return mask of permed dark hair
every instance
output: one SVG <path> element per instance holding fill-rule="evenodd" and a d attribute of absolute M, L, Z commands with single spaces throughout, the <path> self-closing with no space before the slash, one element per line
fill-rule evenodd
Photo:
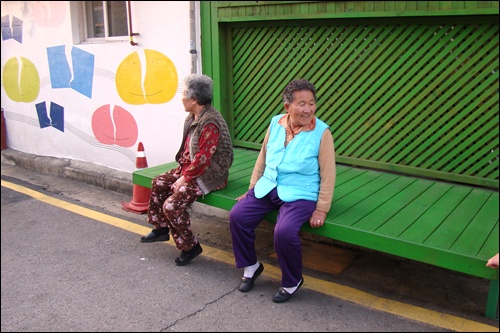
<path fill-rule="evenodd" d="M 316 91 L 316 89 L 314 85 L 308 81 L 304 79 L 298 79 L 290 82 L 288 84 L 283 91 L 282 98 L 283 96 L 283 102 L 289 104 L 293 102 L 293 93 L 297 91 L 305 91 L 303 90 L 311 91 L 313 94 L 315 102 L 317 102 Z"/>
<path fill-rule="evenodd" d="M 186 77 L 184 81 L 185 87 L 185 96 L 188 98 L 195 99 L 199 105 L 206 105 L 211 104 L 213 97 L 213 82 L 211 78 L 205 75 L 201 74 L 191 74 Z"/>

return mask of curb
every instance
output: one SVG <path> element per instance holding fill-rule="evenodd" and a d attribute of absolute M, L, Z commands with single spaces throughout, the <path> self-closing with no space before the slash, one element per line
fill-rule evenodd
<path fill-rule="evenodd" d="M 42 156 L 20 152 L 11 148 L 8 148 L 1 151 L 1 162 L 6 164 L 18 166 L 30 170 L 34 170 L 47 175 L 53 175 L 64 178 L 85 183 L 105 189 L 125 194 L 131 194 L 133 189 L 132 178 L 132 174 L 85 162 L 62 158 L 58 158 L 46 156 Z"/>

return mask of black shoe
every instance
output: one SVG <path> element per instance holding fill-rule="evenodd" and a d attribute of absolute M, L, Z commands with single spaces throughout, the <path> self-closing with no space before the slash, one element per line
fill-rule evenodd
<path fill-rule="evenodd" d="M 171 238 L 169 236 L 168 229 L 169 228 L 165 228 L 167 231 L 167 233 L 165 234 L 157 234 L 158 231 L 154 230 L 149 233 L 148 235 L 144 236 L 142 236 L 140 241 L 144 243 L 149 242 L 167 241 Z M 161 229 L 157 229 L 159 230 L 163 229 L 162 227 Z"/>
<path fill-rule="evenodd" d="M 296 292 L 297 292 L 303 283 L 304 279 L 302 278 L 299 283 L 295 292 L 291 294 L 286 291 L 283 287 L 280 287 L 273 297 L 273 302 L 278 303 L 287 302 L 285 301 L 289 300 L 292 295 Z"/>
<path fill-rule="evenodd" d="M 259 266 L 258 268 L 254 273 L 253 277 L 250 278 L 244 277 L 241 278 L 241 282 L 238 288 L 239 291 L 243 292 L 247 292 L 252 289 L 253 286 L 257 277 L 263 272 L 264 268 L 263 264 L 259 262 Z"/>
<path fill-rule="evenodd" d="M 191 250 L 187 251 L 181 251 L 180 255 L 175 260 L 176 265 L 178 266 L 182 266 L 187 264 L 200 254 L 203 252 L 201 245 L 198 242 Z"/>

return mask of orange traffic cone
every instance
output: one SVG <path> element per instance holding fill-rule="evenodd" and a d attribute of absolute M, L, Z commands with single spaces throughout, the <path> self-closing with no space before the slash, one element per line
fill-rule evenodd
<path fill-rule="evenodd" d="M 133 190 L 133 196 L 132 201 L 128 203 L 122 202 L 122 209 L 132 212 L 140 214 L 146 213 L 149 205 L 149 201 L 151 192 L 151 189 L 143 186 L 138 185 L 134 185 Z M 140 169 L 147 168 L 148 166 L 142 142 L 139 142 L 137 155 L 136 162 L 136 168 Z"/>

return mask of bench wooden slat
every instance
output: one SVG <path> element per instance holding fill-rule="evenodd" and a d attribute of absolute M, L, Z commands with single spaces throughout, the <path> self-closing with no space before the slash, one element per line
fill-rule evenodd
<path fill-rule="evenodd" d="M 234 187 L 232 190 L 227 192 L 227 195 L 232 198 L 235 199 L 241 195 L 242 195 L 248 191 L 248 186 L 250 179 L 250 177 L 245 178 L 247 179 L 240 179 L 243 181 L 237 185 L 239 185 L 238 187 Z"/>
<path fill-rule="evenodd" d="M 444 248 L 451 248 L 459 239 L 463 232 L 472 221 L 474 217 L 483 205 L 486 200 L 490 197 L 490 194 L 483 190 L 475 189 L 470 191 L 463 201 L 462 201 L 455 206 L 449 206 L 450 213 L 448 217 L 441 223 L 425 242 L 429 246 L 433 247 L 438 246 Z M 486 238 L 486 230 L 484 230 L 475 237 L 479 238 Z"/>
<path fill-rule="evenodd" d="M 371 230 L 383 234 L 381 231 L 383 226 L 388 223 L 389 220 L 400 211 L 406 207 L 418 197 L 423 192 L 428 189 L 431 184 L 428 182 L 420 182 L 414 179 L 410 184 L 394 194 L 393 197 L 388 197 L 386 201 L 376 208 L 362 219 L 355 224 L 355 228 L 361 228 L 365 230 Z M 413 216 L 405 216 L 405 219 L 411 220 Z"/>
<path fill-rule="evenodd" d="M 257 157 L 257 154 L 253 153 L 254 154 L 235 154 L 234 157 L 234 161 L 232 167 L 237 167 L 241 165 L 242 164 L 246 165 L 249 161 L 250 163 L 250 164 L 254 165 Z"/>
<path fill-rule="evenodd" d="M 337 223 L 345 225 L 349 225 L 358 229 L 358 222 L 367 217 L 376 209 L 381 205 L 391 200 L 392 195 L 400 191 L 409 185 L 412 181 L 412 179 L 405 177 L 399 177 L 387 174 L 368 184 L 360 190 L 347 196 L 345 200 L 353 200 L 352 197 L 357 196 L 358 203 L 352 206 L 346 211 L 341 214 L 334 217 Z M 361 226 L 362 230 L 372 231 L 371 226 L 366 229 Z M 370 193 L 370 195 L 363 197 L 365 193 Z M 391 181 L 388 183 L 385 181 Z M 358 195 L 359 193 L 363 195 Z"/>
<path fill-rule="evenodd" d="M 417 183 L 422 183 L 426 186 L 428 185 L 427 189 L 400 211 L 392 217 L 382 226 L 378 230 L 379 233 L 392 237 L 403 238 L 401 235 L 419 218 L 451 187 L 451 185 L 439 183 L 421 179 Z"/>
<path fill-rule="evenodd" d="M 471 190 L 470 188 L 453 186 L 450 186 L 447 192 L 435 202 L 408 228 L 398 237 L 403 240 L 415 243 L 424 244 L 426 240 L 450 213 L 450 208 L 459 204 Z"/>
<path fill-rule="evenodd" d="M 357 200 L 358 202 L 372 194 L 368 191 L 364 192 L 369 182 L 373 192 L 378 187 L 384 186 L 384 180 L 381 181 L 382 173 L 378 173 L 369 171 L 360 174 L 346 182 L 342 182 L 342 177 L 338 177 L 339 186 L 335 185 L 335 190 L 333 194 L 332 207 L 329 212 L 335 211 L 330 215 L 334 218 L 344 212 L 344 210 L 352 206 L 353 200 Z"/>
<path fill-rule="evenodd" d="M 229 176 L 228 183 L 228 187 L 232 181 L 238 180 L 242 178 L 249 179 L 251 175 L 254 166 L 249 163 L 251 162 L 247 162 L 247 164 L 243 164 L 233 169 L 231 169 L 231 173 Z"/>
<path fill-rule="evenodd" d="M 478 256 L 483 258 L 487 258 L 491 257 L 491 249 L 498 248 L 499 240 L 498 241 L 499 229 L 499 224 L 498 217 L 495 225 L 488 237 L 482 249 L 479 251 Z"/>
<path fill-rule="evenodd" d="M 395 180 L 397 176 L 389 174 L 371 172 L 367 172 L 360 177 L 355 178 L 352 182 L 346 183 L 353 187 L 340 187 L 335 191 L 332 203 L 332 208 L 328 217 L 330 219 L 335 219 L 344 214 L 360 214 L 355 212 L 355 210 L 365 212 L 367 210 L 357 209 L 363 205 L 363 201 L 368 198 L 391 182 Z M 344 215 L 340 221 L 345 221 L 349 220 L 348 215 Z M 345 191 L 349 193 L 345 195 L 341 193 Z M 356 221 L 352 221 L 349 225 Z"/>
<path fill-rule="evenodd" d="M 352 180 L 365 174 L 363 177 L 374 177 L 379 176 L 372 173 L 366 174 L 369 170 L 365 170 L 356 168 L 341 166 L 337 166 L 337 175 L 335 185 L 334 194 L 334 198 L 333 200 L 337 199 L 338 191 L 339 187 L 343 185 Z M 352 187 L 357 183 L 352 183 L 348 185 Z M 347 193 L 347 190 L 343 190 L 344 193 Z M 360 184 L 365 183 L 362 180 Z M 355 181 L 359 183 L 359 179 Z"/>
<path fill-rule="evenodd" d="M 463 231 L 458 240 L 449 248 L 456 253 L 473 254 L 478 255 L 487 242 L 488 238 L 498 224 L 499 215 L 498 206 L 498 199 L 499 201 L 498 193 L 489 193 L 489 198 L 484 203 L 477 213 L 470 222 L 468 226 Z"/>

